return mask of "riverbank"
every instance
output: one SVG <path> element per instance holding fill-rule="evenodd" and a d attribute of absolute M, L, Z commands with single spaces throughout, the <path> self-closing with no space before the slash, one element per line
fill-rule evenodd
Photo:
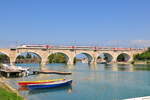
<path fill-rule="evenodd" d="M 4 78 L 0 78 L 0 100 L 25 100 L 19 93 L 16 89 L 12 88 L 11 86 L 6 83 L 5 84 L 5 79 Z"/>

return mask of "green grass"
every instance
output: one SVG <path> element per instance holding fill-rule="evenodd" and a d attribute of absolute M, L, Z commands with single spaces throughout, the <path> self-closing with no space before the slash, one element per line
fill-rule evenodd
<path fill-rule="evenodd" d="M 0 88 L 0 100 L 24 100 L 23 97 L 19 96 L 17 96 L 17 94 L 9 91 L 2 88 Z"/>

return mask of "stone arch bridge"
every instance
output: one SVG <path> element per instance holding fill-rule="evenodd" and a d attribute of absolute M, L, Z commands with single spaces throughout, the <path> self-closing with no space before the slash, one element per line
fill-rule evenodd
<path fill-rule="evenodd" d="M 122 50 L 102 50 L 86 49 L 69 49 L 71 48 L 65 49 L 50 49 L 34 48 L 17 48 L 13 49 L 9 48 L 1 48 L 0 51 L 0 53 L 6 54 L 9 57 L 11 65 L 12 64 L 14 64 L 18 55 L 20 55 L 22 53 L 29 52 L 37 54 L 41 59 L 41 65 L 45 65 L 46 64 L 48 60 L 48 56 L 55 53 L 62 53 L 66 55 L 68 59 L 67 65 L 68 64 L 74 64 L 74 58 L 79 54 L 83 54 L 88 55 L 86 56 L 90 59 L 89 62 L 90 63 L 96 64 L 96 61 L 100 54 L 107 54 L 112 58 L 111 63 L 113 63 L 117 62 L 117 58 L 120 54 L 124 54 L 128 56 L 127 61 L 128 62 L 132 61 L 133 59 L 133 55 L 135 55 L 135 54 L 144 52 L 144 49 L 139 50 L 139 49 Z"/>

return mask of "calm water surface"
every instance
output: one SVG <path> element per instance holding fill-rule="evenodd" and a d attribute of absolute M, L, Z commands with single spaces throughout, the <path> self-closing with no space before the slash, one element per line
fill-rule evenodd
<path fill-rule="evenodd" d="M 31 91 L 26 90 L 22 91 L 20 89 L 20 93 L 25 96 L 28 100 L 119 100 L 129 98 L 145 96 L 150 96 L 150 71 L 146 70 L 140 70 L 142 69 L 137 70 L 136 68 L 149 67 L 148 65 L 140 65 L 136 66 L 130 65 L 102 65 L 104 64 L 91 65 L 79 63 L 74 66 L 69 66 L 62 64 L 50 64 L 45 67 L 52 70 L 67 71 L 74 73 L 71 75 L 55 75 L 49 74 L 51 75 L 45 74 L 33 75 L 26 77 L 22 78 L 18 78 L 8 79 L 9 84 L 18 89 L 17 81 L 24 80 L 38 80 L 60 78 L 64 78 L 73 79 L 73 81 L 72 86 L 59 88 L 49 89 L 43 89 Z M 22 66 L 29 66 L 34 70 L 38 70 L 39 66 L 35 64 L 30 64 L 32 65 L 26 64 L 22 64 Z"/>

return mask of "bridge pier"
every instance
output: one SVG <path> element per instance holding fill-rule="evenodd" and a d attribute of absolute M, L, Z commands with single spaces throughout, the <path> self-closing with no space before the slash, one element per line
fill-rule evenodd
<path fill-rule="evenodd" d="M 10 66 L 11 65 L 15 66 L 15 62 L 10 62 Z"/>
<path fill-rule="evenodd" d="M 133 55 L 131 56 L 130 57 L 129 62 L 133 61 L 134 60 L 133 56 L 135 56 Z"/>
<path fill-rule="evenodd" d="M 96 64 L 98 63 L 94 60 L 91 61 L 90 60 L 88 64 Z"/>
<path fill-rule="evenodd" d="M 69 65 L 74 65 L 74 59 L 72 58 L 70 58 L 67 63 Z"/>
<path fill-rule="evenodd" d="M 47 55 L 44 53 L 41 57 L 41 64 L 40 62 L 41 68 L 44 68 L 48 62 L 48 55 Z"/>
<path fill-rule="evenodd" d="M 47 63 L 45 62 L 41 62 L 40 65 L 41 67 L 45 67 Z"/>
<path fill-rule="evenodd" d="M 15 63 L 16 57 L 14 56 L 10 56 L 10 65 L 15 65 Z"/>

